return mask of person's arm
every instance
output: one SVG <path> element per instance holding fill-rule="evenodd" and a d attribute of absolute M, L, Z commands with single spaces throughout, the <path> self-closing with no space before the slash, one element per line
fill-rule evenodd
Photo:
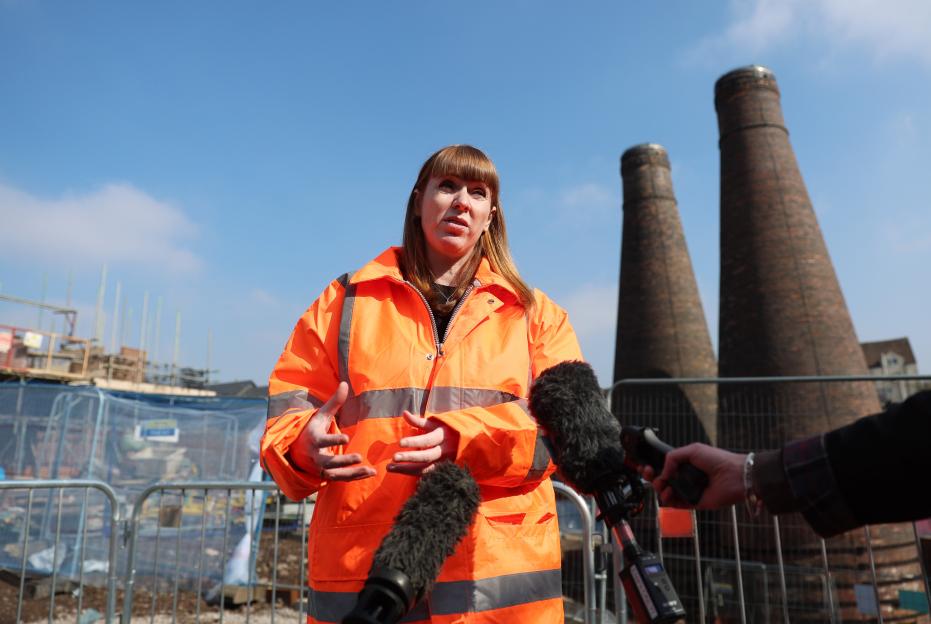
<path fill-rule="evenodd" d="M 345 384 L 340 384 L 336 371 L 335 354 L 337 350 L 338 326 L 344 291 L 339 281 L 334 281 L 300 318 L 270 376 L 268 418 L 260 449 L 260 462 L 291 500 L 303 499 L 318 489 L 328 480 L 349 480 L 371 476 L 375 470 L 362 464 L 359 454 L 343 455 L 340 447 L 348 443 L 348 437 L 340 432 L 334 418 L 345 399 L 346 391 Z"/>
<path fill-rule="evenodd" d="M 748 454 L 736 453 L 699 443 L 695 443 L 670 451 L 666 458 L 662 474 L 657 477 L 649 466 L 642 467 L 642 475 L 652 482 L 664 505 L 687 508 L 692 506 L 677 497 L 668 483 L 681 464 L 690 463 L 708 475 L 709 483 L 695 508 L 700 510 L 720 508 L 749 501 L 747 485 L 770 513 L 777 514 L 807 510 L 817 503 L 824 510 L 831 508 L 837 513 L 844 513 L 836 498 L 837 489 L 821 443 L 821 435 L 793 443 L 782 449 L 756 452 L 752 464 L 748 464 Z M 819 493 L 821 497 L 807 496 L 806 492 Z"/>
<path fill-rule="evenodd" d="M 540 482 L 556 471 L 541 430 L 531 415 L 525 399 L 517 399 L 488 407 L 476 407 L 434 414 L 427 419 L 428 435 L 433 435 L 434 444 L 445 444 L 445 450 L 429 450 L 439 458 L 444 453 L 458 464 L 467 466 L 479 484 L 503 487 L 513 487 Z M 531 312 L 528 325 L 532 377 L 536 378 L 543 370 L 562 361 L 582 359 L 576 336 L 565 312 L 537 290 L 537 304 Z M 435 461 L 432 455 L 402 451 L 396 458 L 415 458 L 419 461 Z M 401 468 L 391 467 L 392 471 L 417 472 L 415 467 Z"/>
<path fill-rule="evenodd" d="M 927 450 L 931 436 L 931 391 L 916 394 L 900 405 L 823 434 L 790 443 L 781 449 L 756 453 L 751 478 L 751 488 L 773 515 L 799 511 L 820 536 L 829 537 L 867 524 L 913 520 L 931 516 L 931 497 L 913 488 L 911 476 L 931 474 L 931 453 Z M 694 444 L 669 452 L 662 474 L 653 481 L 664 503 L 683 507 L 668 487 L 668 480 L 680 463 L 689 462 L 708 473 L 711 483 L 696 508 L 711 509 L 741 502 L 746 496 L 743 478 L 746 456 L 699 444 Z M 653 480 L 653 471 L 646 467 L 644 477 Z"/>
<path fill-rule="evenodd" d="M 799 510 L 819 536 L 830 537 L 867 524 L 914 520 L 931 515 L 931 498 L 913 488 L 911 476 L 931 473 L 931 455 L 928 451 L 928 443 L 931 439 L 931 392 L 922 392 L 881 413 L 866 417 L 823 434 L 788 444 L 780 451 L 772 451 L 765 454 L 754 473 L 754 485 L 772 514 Z"/>
<path fill-rule="evenodd" d="M 922 479 L 931 473 L 931 390 L 917 394 L 879 414 L 865 418 L 827 433 L 823 436 L 823 443 L 839 492 L 849 511 L 849 516 L 835 519 L 829 518 L 834 534 L 860 525 L 913 520 L 931 516 L 931 496 L 921 486 L 915 487 L 916 479 Z"/>

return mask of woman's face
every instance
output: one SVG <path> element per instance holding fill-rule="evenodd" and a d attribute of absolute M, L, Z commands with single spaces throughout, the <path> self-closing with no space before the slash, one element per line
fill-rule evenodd
<path fill-rule="evenodd" d="M 420 217 L 429 255 L 437 255 L 446 260 L 456 261 L 468 255 L 472 250 L 483 232 L 489 228 L 495 208 L 492 204 L 491 190 L 485 183 L 451 176 L 434 176 L 429 179 L 419 198 L 417 213 Z"/>

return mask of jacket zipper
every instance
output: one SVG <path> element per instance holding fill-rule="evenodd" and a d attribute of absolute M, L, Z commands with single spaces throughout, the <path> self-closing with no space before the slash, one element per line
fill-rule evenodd
<path fill-rule="evenodd" d="M 414 292 L 421 298 L 428 312 L 438 357 L 444 355 L 443 347 L 454 319 L 457 314 L 474 288 L 474 284 L 469 285 L 452 311 L 441 341 L 438 331 L 435 317 L 427 299 L 415 285 L 404 279 L 404 283 L 411 287 Z"/>
<path fill-rule="evenodd" d="M 443 340 L 438 343 L 438 353 L 440 356 L 444 355 L 443 347 L 454 320 L 459 311 L 474 288 L 474 284 L 470 284 L 464 292 L 461 298 L 452 311 L 444 333 Z"/>

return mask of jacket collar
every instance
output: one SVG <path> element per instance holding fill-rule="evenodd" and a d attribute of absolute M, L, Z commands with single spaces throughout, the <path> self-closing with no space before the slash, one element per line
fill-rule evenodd
<path fill-rule="evenodd" d="M 390 279 L 402 282 L 404 281 L 399 265 L 399 255 L 401 251 L 401 247 L 390 247 L 355 273 L 350 280 L 352 284 L 381 279 Z M 483 258 L 476 272 L 476 278 L 483 287 L 493 284 L 501 287 L 517 298 L 517 293 L 511 284 L 501 275 L 493 271 L 487 258 Z"/>

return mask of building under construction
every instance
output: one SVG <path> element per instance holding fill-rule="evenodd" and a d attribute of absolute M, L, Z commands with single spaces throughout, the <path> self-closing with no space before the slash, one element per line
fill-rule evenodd
<path fill-rule="evenodd" d="M 144 348 L 131 347 L 114 340 L 108 351 L 99 336 L 92 339 L 76 336 L 77 310 L 0 294 L 0 302 L 9 305 L 23 306 L 61 316 L 63 320 L 61 333 L 40 329 L 41 321 L 33 327 L 23 327 L 3 323 L 0 315 L 0 381 L 14 379 L 39 380 L 53 383 L 88 384 L 111 389 L 146 393 L 211 396 L 215 393 L 206 387 L 211 383 L 209 369 L 179 366 L 176 355 L 171 362 L 154 361 Z"/>

